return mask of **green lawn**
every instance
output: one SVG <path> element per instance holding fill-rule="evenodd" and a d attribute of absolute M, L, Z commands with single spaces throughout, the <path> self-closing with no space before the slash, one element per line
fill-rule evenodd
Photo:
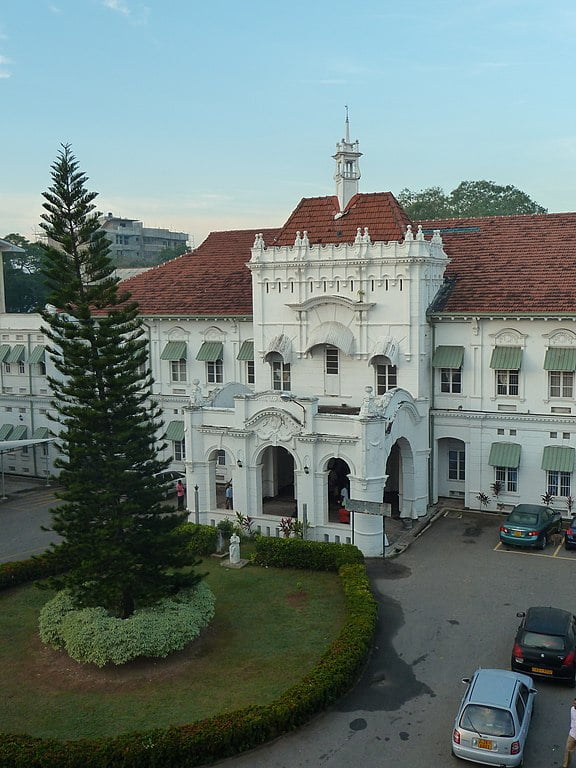
<path fill-rule="evenodd" d="M 163 660 L 135 663 L 103 670 L 77 664 L 62 653 L 46 649 L 37 638 L 37 616 L 42 603 L 51 596 L 32 585 L 0 593 L 0 688 L 2 692 L 0 731 L 63 739 L 110 736 L 125 732 L 188 723 L 226 710 L 270 701 L 308 672 L 337 635 L 345 618 L 344 600 L 338 576 L 332 573 L 283 570 L 248 566 L 240 570 L 225 569 L 216 559 L 206 558 L 201 568 L 216 596 L 216 617 L 199 641 L 186 650 Z"/>

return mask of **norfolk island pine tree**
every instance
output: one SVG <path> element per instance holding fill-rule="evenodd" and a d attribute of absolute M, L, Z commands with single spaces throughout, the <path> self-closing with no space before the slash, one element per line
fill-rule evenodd
<path fill-rule="evenodd" d="M 51 303 L 41 312 L 50 345 L 48 349 L 59 375 L 50 377 L 60 453 L 54 464 L 60 471 L 59 507 L 52 510 L 52 529 L 63 538 L 46 553 L 62 570 L 62 574 L 47 581 L 50 588 L 68 588 L 79 607 L 102 606 L 111 614 L 126 619 L 137 607 L 149 605 L 201 580 L 192 568 L 200 563 L 188 551 L 185 538 L 174 534 L 184 517 L 163 504 L 163 483 L 153 476 L 169 463 L 158 458 L 156 435 L 162 424 L 162 412 L 151 396 L 152 380 L 147 361 L 147 342 L 136 304 L 126 292 L 119 292 L 105 236 L 100 230 L 94 203 L 97 193 L 86 191 L 87 180 L 69 146 L 63 144 L 51 171 L 52 184 L 45 195 L 42 227 L 48 236 L 44 273 Z"/>

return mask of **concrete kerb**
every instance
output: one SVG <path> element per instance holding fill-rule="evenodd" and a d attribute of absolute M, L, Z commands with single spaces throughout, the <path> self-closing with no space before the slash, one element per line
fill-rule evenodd
<path fill-rule="evenodd" d="M 420 536 L 431 526 L 434 521 L 444 513 L 446 507 L 443 506 L 433 509 L 426 515 L 414 521 L 411 528 L 402 532 L 398 538 L 387 547 L 385 548 L 384 555 L 385 558 L 394 558 L 401 554 Z"/>

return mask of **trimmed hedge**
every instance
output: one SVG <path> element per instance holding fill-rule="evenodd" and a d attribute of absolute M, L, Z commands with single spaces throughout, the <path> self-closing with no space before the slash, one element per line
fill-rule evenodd
<path fill-rule="evenodd" d="M 326 571 L 337 571 L 344 563 L 364 563 L 363 554 L 355 546 L 347 544 L 323 543 L 299 539 L 283 538 L 257 537 L 256 541 L 255 564 L 266 567 L 291 568 Z"/>
<path fill-rule="evenodd" d="M 61 570 L 55 564 L 44 557 L 38 556 L 22 561 L 9 562 L 0 564 L 0 590 L 26 583 L 58 574 Z"/>
<path fill-rule="evenodd" d="M 257 557 L 268 558 L 267 565 L 283 562 L 290 567 L 306 567 L 316 570 L 338 570 L 343 586 L 347 609 L 346 621 L 339 635 L 323 655 L 314 669 L 268 706 L 255 706 L 225 713 L 184 726 L 128 734 L 112 739 L 68 741 L 64 742 L 18 735 L 0 734 L 0 768 L 84 768 L 88 765 L 93 768 L 179 768 L 205 765 L 234 755 L 262 744 L 305 723 L 340 697 L 356 682 L 370 651 L 376 623 L 376 603 L 371 593 L 362 555 L 355 547 L 286 539 L 259 539 L 257 543 Z M 315 551 L 317 558 L 316 567 L 295 564 L 307 562 Z"/>
<path fill-rule="evenodd" d="M 217 528 L 213 526 L 201 525 L 187 522 L 176 528 L 173 535 L 182 536 L 188 539 L 191 552 L 199 556 L 205 556 L 216 552 L 218 539 L 218 532 Z"/>

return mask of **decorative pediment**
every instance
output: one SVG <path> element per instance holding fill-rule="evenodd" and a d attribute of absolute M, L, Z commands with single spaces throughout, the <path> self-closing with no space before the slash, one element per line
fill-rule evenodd
<path fill-rule="evenodd" d="M 564 329 L 560 329 L 547 335 L 548 341 L 548 345 L 551 347 L 570 347 L 576 345 L 576 334 L 570 330 Z"/>
<path fill-rule="evenodd" d="M 495 346 L 510 346 L 523 347 L 527 335 L 523 334 L 516 330 L 511 328 L 506 328 L 494 334 L 489 334 L 494 340 Z"/>
<path fill-rule="evenodd" d="M 246 422 L 246 427 L 254 431 L 261 441 L 283 442 L 287 442 L 302 431 L 301 425 L 289 414 L 275 410 L 265 410 L 258 413 Z"/>

